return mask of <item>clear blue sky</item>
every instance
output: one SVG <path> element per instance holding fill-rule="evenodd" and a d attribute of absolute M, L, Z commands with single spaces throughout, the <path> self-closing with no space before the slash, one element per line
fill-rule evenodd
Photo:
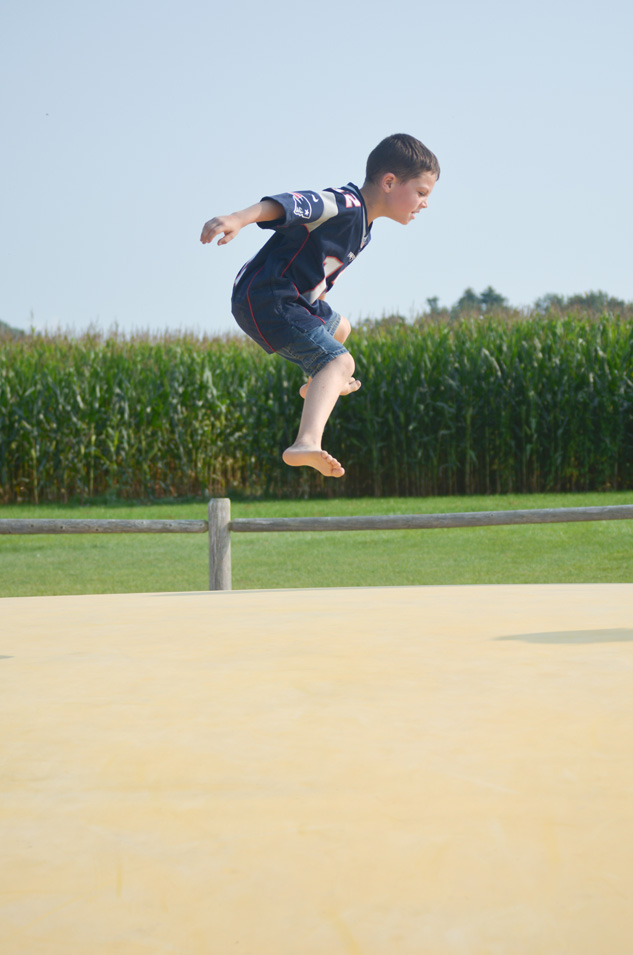
<path fill-rule="evenodd" d="M 443 170 L 427 211 L 407 227 L 378 219 L 370 246 L 340 279 L 328 300 L 351 319 L 423 309 L 429 295 L 450 306 L 469 285 L 480 291 L 490 283 L 516 305 L 528 304 L 549 291 L 567 295 L 596 288 L 633 301 L 633 69 L 632 65 L 633 7 L 630 1 L 538 0 L 531 2 L 444 0 L 439 4 L 325 1 L 317 5 L 273 0 L 230 4 L 197 0 L 110 0 L 106 3 L 59 0 L 4 0 L 0 9 L 0 319 L 18 328 L 98 327 L 191 329 L 209 333 L 233 330 L 229 305 L 233 276 L 265 238 L 254 225 L 245 230 L 227 247 L 203 246 L 198 241 L 203 223 L 211 216 L 244 207 L 268 193 L 362 182 L 367 153 L 387 134 L 404 131 L 420 137 L 438 156 Z"/>

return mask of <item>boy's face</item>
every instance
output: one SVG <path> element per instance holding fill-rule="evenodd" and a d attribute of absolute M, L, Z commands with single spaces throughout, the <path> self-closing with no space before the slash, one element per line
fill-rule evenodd
<path fill-rule="evenodd" d="M 429 172 L 425 172 L 415 178 L 403 182 L 394 175 L 389 174 L 383 178 L 383 186 L 388 217 L 402 224 L 406 224 L 413 220 L 416 214 L 428 206 L 428 200 L 436 182 L 435 174 Z"/>

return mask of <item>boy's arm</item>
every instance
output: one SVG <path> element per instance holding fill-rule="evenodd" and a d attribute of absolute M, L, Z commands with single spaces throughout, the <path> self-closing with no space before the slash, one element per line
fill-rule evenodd
<path fill-rule="evenodd" d="M 224 245 L 233 239 L 243 227 L 251 223 L 271 221 L 282 218 L 284 214 L 284 209 L 279 203 L 271 199 L 265 199 L 243 210 L 232 214 L 215 217 L 204 224 L 200 240 L 204 244 L 210 243 L 218 234 L 223 233 L 223 237 L 218 241 L 217 245 Z"/>

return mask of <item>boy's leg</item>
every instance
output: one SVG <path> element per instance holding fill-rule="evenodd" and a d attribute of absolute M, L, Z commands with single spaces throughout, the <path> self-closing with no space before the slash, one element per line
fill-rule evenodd
<path fill-rule="evenodd" d="M 343 388 L 352 378 L 355 365 L 352 357 L 348 352 L 331 360 L 312 379 L 305 398 L 298 435 L 293 444 L 283 454 L 283 459 L 286 464 L 293 466 L 312 466 L 326 476 L 341 477 L 345 472 L 341 464 L 331 455 L 320 447 L 325 426 L 330 415 Z"/>
<path fill-rule="evenodd" d="M 333 334 L 334 339 L 342 344 L 346 341 L 351 331 L 351 326 L 349 322 L 345 317 L 341 316 L 337 327 Z M 343 386 L 340 395 L 345 396 L 358 390 L 361 386 L 361 382 L 351 377 Z M 302 385 L 300 389 L 300 396 L 305 399 L 309 387 L 312 380 L 310 377 L 307 382 Z"/>
<path fill-rule="evenodd" d="M 346 340 L 351 332 L 351 326 L 348 320 L 343 316 L 341 315 L 339 323 L 333 334 L 333 338 L 343 344 Z"/>

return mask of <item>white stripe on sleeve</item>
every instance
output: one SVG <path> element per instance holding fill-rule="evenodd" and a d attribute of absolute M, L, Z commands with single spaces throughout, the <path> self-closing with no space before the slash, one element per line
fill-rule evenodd
<path fill-rule="evenodd" d="M 313 222 L 305 223 L 305 226 L 310 232 L 330 219 L 338 214 L 338 208 L 335 196 L 329 192 L 320 192 L 316 194 L 323 200 L 323 213 L 319 219 Z"/>

